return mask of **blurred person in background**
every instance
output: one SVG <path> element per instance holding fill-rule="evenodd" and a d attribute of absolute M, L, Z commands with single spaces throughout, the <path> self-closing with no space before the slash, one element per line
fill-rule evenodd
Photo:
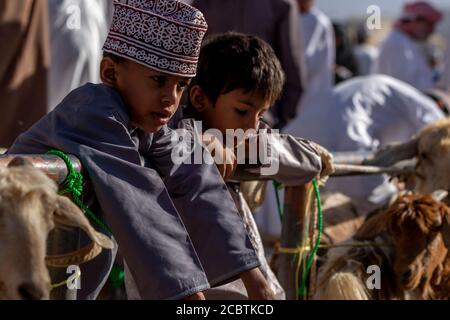
<path fill-rule="evenodd" d="M 427 90 L 423 93 L 425 94 L 435 102 L 446 116 L 449 117 L 450 115 L 450 90 L 446 89 L 435 88 Z"/>
<path fill-rule="evenodd" d="M 7 148 L 16 139 L 18 135 L 30 128 L 32 124 L 45 115 L 47 106 L 47 83 L 49 59 L 50 53 L 48 35 L 47 0 L 24 0 L 18 1 L 0 0 L 0 38 L 2 43 L 0 57 L 0 108 L 1 112 L 0 127 L 0 147 Z"/>
<path fill-rule="evenodd" d="M 358 65 L 356 58 L 353 52 L 353 48 L 351 40 L 349 36 L 343 26 L 337 23 L 333 23 L 336 47 L 335 81 L 336 84 L 352 78 L 358 76 L 359 72 Z"/>
<path fill-rule="evenodd" d="M 443 72 L 440 78 L 439 82 L 437 86 L 438 88 L 447 92 L 450 92 L 450 30 L 445 30 L 446 48 L 444 53 L 443 66 Z"/>
<path fill-rule="evenodd" d="M 113 0 L 48 0 L 50 28 L 51 60 L 49 75 L 49 97 L 48 110 L 50 111 L 60 103 L 64 97 L 74 89 L 88 82 L 95 83 L 100 82 L 98 69 L 102 58 L 102 46 L 107 34 L 112 13 Z"/>
<path fill-rule="evenodd" d="M 298 8 L 295 0 L 193 0 L 192 5 L 204 13 L 209 26 L 208 35 L 234 31 L 258 36 L 271 45 L 280 61 L 286 74 L 287 80 L 282 97 L 265 117 L 266 122 L 274 128 L 282 128 L 296 116 L 298 104 L 302 96 L 305 84 L 304 75 L 304 63 L 298 29 Z"/>
<path fill-rule="evenodd" d="M 356 44 L 353 50 L 354 55 L 356 59 L 358 66 L 358 75 L 363 76 L 373 74 L 375 69 L 375 64 L 378 58 L 379 53 L 379 49 L 369 43 L 370 35 L 369 31 L 365 23 L 361 23 L 357 28 L 356 33 Z"/>
<path fill-rule="evenodd" d="M 332 23 L 328 17 L 314 5 L 315 0 L 297 0 L 300 12 L 300 17 L 299 32 L 302 38 L 301 39 L 303 46 L 303 53 L 305 61 L 306 80 L 304 97 L 303 97 L 299 114 L 300 117 L 302 110 L 315 102 L 321 95 L 326 94 L 331 91 L 334 84 L 334 69 L 336 54 L 334 34 Z"/>
<path fill-rule="evenodd" d="M 420 90 L 426 90 L 436 86 L 437 74 L 430 62 L 431 62 L 426 43 L 429 38 L 433 33 L 435 28 L 442 18 L 442 14 L 430 4 L 422 1 L 412 3 L 408 3 L 404 7 L 402 15 L 395 25 L 394 29 L 383 43 L 381 47 L 376 69 L 377 73 L 386 74 L 406 82 Z"/>
<path fill-rule="evenodd" d="M 437 103 L 441 108 L 447 116 L 450 116 L 450 30 L 445 30 L 443 35 L 445 40 L 445 49 L 443 53 L 442 64 L 442 72 L 440 75 L 439 81 L 434 89 L 432 88 L 425 91 L 425 93 Z"/>

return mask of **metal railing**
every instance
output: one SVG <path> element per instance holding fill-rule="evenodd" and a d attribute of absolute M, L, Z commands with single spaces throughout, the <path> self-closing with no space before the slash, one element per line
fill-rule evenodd
<path fill-rule="evenodd" d="M 296 248 L 305 235 L 314 238 L 314 229 L 308 224 L 306 207 L 308 186 L 285 187 L 284 208 L 284 214 L 282 224 L 281 246 L 285 248 Z M 360 165 L 368 154 L 352 153 L 341 153 L 336 158 L 336 172 L 333 177 L 360 175 L 370 175 L 386 173 L 391 174 L 397 174 L 412 173 L 414 164 L 407 162 L 391 168 L 371 167 Z M 48 176 L 60 185 L 65 181 L 67 174 L 67 167 L 63 160 L 58 157 L 50 155 L 5 155 L 0 157 L 0 167 L 6 167 L 14 158 L 19 156 L 28 159 L 36 167 L 44 171 Z M 50 235 L 48 248 L 49 254 L 59 254 L 63 252 L 71 252 L 79 249 L 80 230 L 70 229 L 65 231 L 57 230 Z M 278 274 L 279 280 L 286 292 L 288 299 L 296 299 L 297 295 L 295 283 L 295 273 L 297 268 L 293 263 L 292 255 L 282 254 L 279 259 L 279 270 Z M 238 181 L 271 180 L 271 178 L 251 174 L 239 169 L 233 179 Z M 72 291 L 65 288 L 60 288 L 52 292 L 52 299 L 62 299 L 69 300 L 76 299 L 76 291 Z M 63 280 L 67 278 L 66 270 L 49 268 L 53 281 Z M 69 156 L 76 171 L 80 172 L 82 168 L 80 161 L 75 156 Z M 300 280 L 302 275 L 300 272 Z"/>

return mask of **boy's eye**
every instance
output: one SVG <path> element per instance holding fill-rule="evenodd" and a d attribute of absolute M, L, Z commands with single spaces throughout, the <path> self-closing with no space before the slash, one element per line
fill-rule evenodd
<path fill-rule="evenodd" d="M 151 76 L 150 79 L 156 82 L 161 85 L 163 85 L 165 82 L 165 78 L 162 76 Z"/>
<path fill-rule="evenodd" d="M 248 112 L 247 110 L 242 110 L 235 108 L 235 112 L 239 115 L 241 116 L 245 116 L 249 113 Z"/>
<path fill-rule="evenodd" d="M 178 83 L 178 88 L 183 89 L 184 89 L 190 84 L 186 81 L 182 81 Z"/>

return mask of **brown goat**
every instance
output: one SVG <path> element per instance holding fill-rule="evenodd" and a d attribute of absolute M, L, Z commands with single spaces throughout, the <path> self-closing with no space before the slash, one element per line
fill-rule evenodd
<path fill-rule="evenodd" d="M 369 241 L 365 247 L 355 247 L 348 249 L 330 249 L 330 256 L 320 273 L 318 290 L 315 299 L 334 299 L 338 300 L 351 299 L 404 299 L 407 294 L 413 294 L 413 298 L 424 299 L 450 299 L 450 208 L 442 203 L 435 201 L 431 196 L 409 195 L 402 196 L 384 213 L 369 217 L 353 238 L 358 241 Z M 369 290 L 366 285 L 368 277 L 367 268 L 373 265 L 380 266 L 382 290 Z M 390 246 L 386 247 L 373 244 L 374 242 Z"/>

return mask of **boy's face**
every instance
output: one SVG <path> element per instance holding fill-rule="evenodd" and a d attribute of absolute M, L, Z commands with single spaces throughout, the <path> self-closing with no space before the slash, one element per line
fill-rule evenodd
<path fill-rule="evenodd" d="M 105 84 L 115 88 L 120 94 L 128 109 L 130 116 L 133 125 L 148 132 L 156 132 L 162 129 L 166 125 L 176 112 L 178 107 L 184 90 L 190 82 L 189 78 L 171 75 L 160 72 L 144 66 L 133 61 L 127 60 L 117 63 L 108 58 L 104 58 L 101 67 L 101 76 L 102 80 Z"/>
<path fill-rule="evenodd" d="M 259 94 L 252 92 L 246 92 L 242 89 L 237 89 L 219 96 L 214 105 L 204 94 L 199 86 L 194 86 L 191 90 L 190 96 L 192 105 L 200 112 L 202 119 L 208 127 L 220 130 L 225 135 L 227 129 L 242 129 L 246 131 L 250 129 L 258 129 L 261 119 L 271 106 L 270 102 Z"/>

